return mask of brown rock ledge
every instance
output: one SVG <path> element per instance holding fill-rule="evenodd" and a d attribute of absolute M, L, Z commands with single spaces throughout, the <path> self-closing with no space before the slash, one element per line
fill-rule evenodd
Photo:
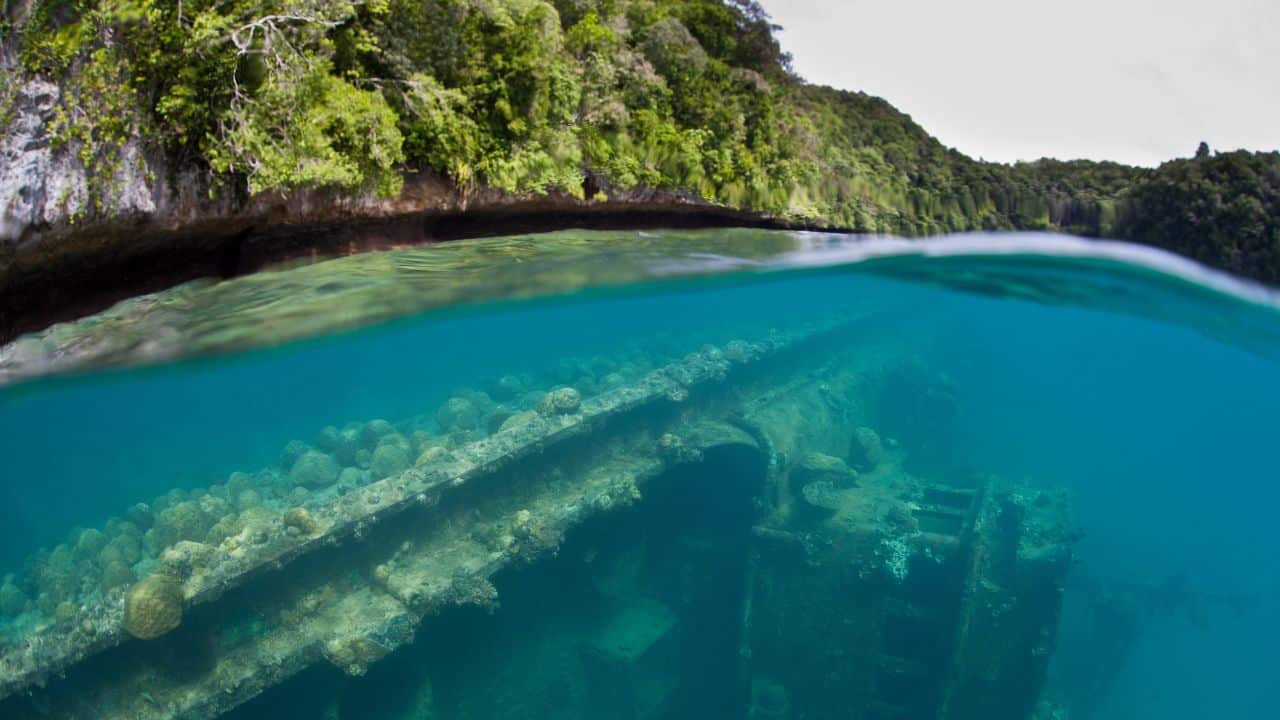
<path fill-rule="evenodd" d="M 322 190 L 256 197 L 234 207 L 230 201 L 194 201 L 195 193 L 180 193 L 175 201 L 158 204 L 156 212 L 119 215 L 110 219 L 26 228 L 17 242 L 0 248 L 0 345 L 28 332 L 97 312 L 120 300 L 203 277 L 227 278 L 254 272 L 272 264 L 299 259 L 317 259 L 456 239 L 579 228 L 613 230 L 659 228 L 685 229 L 728 226 L 767 228 L 798 227 L 794 223 L 714 204 L 681 193 L 649 189 L 612 192 L 609 200 L 581 200 L 565 193 L 514 196 L 490 189 L 462 191 L 436 176 L 409 175 L 403 193 L 391 200 L 357 197 Z"/>

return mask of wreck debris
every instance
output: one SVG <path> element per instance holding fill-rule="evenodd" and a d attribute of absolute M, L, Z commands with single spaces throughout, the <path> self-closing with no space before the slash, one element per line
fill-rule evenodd
<path fill-rule="evenodd" d="M 844 347 L 855 323 L 840 320 L 694 352 L 663 367 L 603 382 L 586 380 L 538 394 L 525 381 L 503 380 L 504 410 L 481 392 L 459 392 L 434 414 L 436 433 L 382 421 L 322 430 L 314 444 L 287 448 L 278 473 L 236 474 L 222 486 L 172 493 L 84 542 L 48 553 L 41 566 L 48 589 L 74 570 L 77 555 L 141 556 L 146 580 L 112 587 L 99 604 L 84 604 L 5 651 L 0 696 L 34 689 L 61 718 L 213 718 L 320 662 L 356 676 L 415 637 L 430 618 L 451 605 L 497 605 L 500 570 L 563 554 L 572 527 L 644 501 L 659 480 L 712 467 L 719 499 L 738 498 L 757 513 L 741 534 L 750 556 L 741 589 L 741 698 L 748 717 L 828 717 L 821 708 L 858 706 L 883 719 L 929 711 L 944 719 L 979 710 L 995 720 L 1015 716 L 981 705 L 985 672 L 1010 671 L 1033 704 L 1044 674 L 1040 660 L 1052 643 L 1058 585 L 1069 560 L 1070 527 L 1065 499 L 992 480 L 960 486 L 916 477 L 904 469 L 904 451 L 865 424 L 855 432 L 836 403 L 846 379 L 826 360 L 832 347 Z M 586 644 L 620 684 L 649 682 L 638 667 L 673 647 L 677 605 L 617 592 L 598 582 L 618 611 Z M 170 672 L 162 658 L 196 642 L 208 648 L 209 664 L 199 671 Z M 831 678 L 807 677 L 795 656 L 806 645 L 830 649 Z M 333 482 L 298 482 L 294 469 L 307 458 L 328 479 L 330 462 L 340 468 Z M 16 587 L 0 592 L 9 605 L 30 604 Z M 990 636 L 1002 638 L 1000 649 L 983 646 Z"/>
<path fill-rule="evenodd" d="M 471 422 L 463 403 L 450 402 L 445 451 L 437 445 L 413 447 L 406 437 L 378 423 L 366 424 L 355 459 L 380 447 L 420 450 L 419 465 L 392 475 L 345 486 L 337 455 L 349 454 L 351 437 L 331 427 L 322 431 L 317 443 L 331 453 L 299 443 L 288 448 L 281 461 L 288 474 L 283 485 L 274 475 L 234 477 L 224 488 L 172 492 L 161 501 L 151 531 L 127 521 L 129 538 L 143 537 L 164 572 L 134 586 L 132 603 L 116 588 L 99 603 L 77 608 L 70 619 L 38 630 L 19 644 L 6 648 L 0 675 L 0 698 L 24 687 L 43 684 L 103 651 L 129 653 L 126 633 L 163 643 L 179 622 L 194 633 L 211 623 L 229 622 L 218 600 L 230 593 L 257 598 L 291 621 L 220 650 L 213 676 L 176 679 L 145 663 L 121 664 L 99 677 L 69 675 L 77 699 L 92 698 L 96 718 L 213 717 L 317 661 L 315 647 L 347 669 L 362 669 L 373 645 L 388 651 L 410 640 L 422 616 L 448 604 L 494 602 L 496 592 L 486 578 L 511 561 L 556 551 L 565 529 L 591 514 L 628 506 L 639 498 L 642 484 L 666 467 L 654 431 L 679 419 L 661 410 L 672 396 L 716 396 L 731 364 L 718 350 L 698 352 L 587 399 L 565 386 L 538 400 L 551 414 L 538 413 L 489 436 L 475 438 L 457 426 Z M 544 487 L 517 491 L 529 500 L 516 511 L 494 507 L 494 519 L 505 527 L 492 545 L 478 545 L 451 514 L 459 502 L 476 505 L 467 517 L 483 516 L 484 495 L 467 491 L 472 483 L 508 482 L 504 470 L 518 462 L 524 472 L 545 463 L 554 450 L 588 433 L 618 438 L 580 460 L 565 456 L 546 472 L 557 479 Z M 433 515 L 434 521 L 409 523 L 410 528 L 430 527 L 427 537 L 393 545 L 398 549 L 378 565 L 377 582 L 340 588 L 328 581 L 347 542 L 380 548 L 405 513 Z M 832 322 L 746 344 L 744 363 L 761 360 L 839 331 L 842 322 Z M 263 487 L 286 501 L 303 503 L 280 515 L 244 492 Z M 278 573 L 300 576 L 290 592 L 258 580 Z M 114 690 L 121 683 L 145 686 L 152 701 Z M 300 612 L 296 597 L 311 597 Z M 317 582 L 333 591 L 317 593 Z M 459 398 L 474 406 L 478 397 Z M 148 513 L 135 505 L 140 520 Z"/>
<path fill-rule="evenodd" d="M 866 718 L 990 718 L 994 720 L 1026 720 L 1040 699 L 1075 535 L 1065 497 L 1054 491 L 1007 484 L 992 478 L 956 486 L 916 477 L 905 469 L 903 450 L 881 440 L 878 431 L 865 425 L 844 438 L 820 429 L 833 423 L 823 391 L 851 378 L 827 375 L 822 382 L 788 386 L 790 391 L 752 409 L 743 420 L 755 427 L 770 428 L 780 451 L 800 458 L 781 470 L 774 482 L 797 489 L 799 506 L 777 503 L 753 529 L 757 553 L 752 565 L 744 623 L 744 676 L 750 678 L 751 717 L 775 717 L 784 706 L 791 717 L 846 718 L 848 708 L 863 708 Z M 814 652 L 823 656 L 824 676 L 809 673 Z M 790 431 L 800 416 L 804 431 Z"/>

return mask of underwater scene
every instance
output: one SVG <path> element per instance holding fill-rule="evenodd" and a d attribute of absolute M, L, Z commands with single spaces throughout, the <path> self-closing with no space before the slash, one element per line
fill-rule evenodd
<path fill-rule="evenodd" d="M 950 720 L 1274 718 L 1280 650 L 1280 476 L 1280 301 L 1275 293 L 1150 249 L 1042 235 L 968 235 L 917 241 L 757 230 L 560 233 L 464 241 L 307 263 L 217 283 L 197 282 L 132 300 L 0 347 L 0 718 L 434 720 L 751 718 L 757 720 Z"/>

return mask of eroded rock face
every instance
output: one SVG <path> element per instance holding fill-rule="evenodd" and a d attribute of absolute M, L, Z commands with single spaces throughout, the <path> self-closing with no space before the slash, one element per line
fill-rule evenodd
<path fill-rule="evenodd" d="M 154 639 L 178 627 L 182 618 L 182 593 L 180 583 L 166 575 L 152 575 L 133 586 L 126 597 L 123 627 L 133 637 L 145 640 Z"/>
<path fill-rule="evenodd" d="M 0 244 L 17 239 L 23 230 L 44 213 L 46 179 L 52 162 L 52 153 L 45 131 L 45 127 L 60 96 L 58 85 L 41 79 L 31 79 L 19 86 L 15 93 L 12 119 L 0 140 Z"/>
<path fill-rule="evenodd" d="M 139 138 L 131 138 L 115 151 L 113 177 L 97 177 L 84 166 L 73 143 L 54 149 L 49 136 L 49 125 L 62 94 L 58 85 L 40 78 L 30 78 L 21 82 L 14 93 L 11 119 L 0 137 L 0 246 L 16 243 L 29 226 L 64 224 L 73 219 L 101 216 L 113 217 L 153 214 L 157 209 L 154 179 L 164 176 L 154 168 L 155 159 L 149 156 Z"/>

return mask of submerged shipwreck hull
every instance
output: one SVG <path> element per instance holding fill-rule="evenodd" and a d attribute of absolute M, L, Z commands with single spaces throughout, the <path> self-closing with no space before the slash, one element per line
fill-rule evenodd
<path fill-rule="evenodd" d="M 311 667 L 329 665 L 358 677 L 400 647 L 430 645 L 453 606 L 496 606 L 507 574 L 536 571 L 563 550 L 581 561 L 593 606 L 615 608 L 578 641 L 595 695 L 630 705 L 618 717 L 661 718 L 682 702 L 679 651 L 690 633 L 713 633 L 684 617 L 695 607 L 713 607 L 717 637 L 733 640 L 702 664 L 718 666 L 722 716 L 762 718 L 1030 718 L 1036 710 L 1053 641 L 1072 535 L 1066 502 L 1059 494 L 980 478 L 927 481 L 907 471 L 904 451 L 859 422 L 858 398 L 874 360 L 859 361 L 859 336 L 868 319 L 840 319 L 703 350 L 585 399 L 567 387 L 546 394 L 538 410 L 516 414 L 485 438 L 423 453 L 416 466 L 340 494 L 332 493 L 251 524 L 217 544 L 181 540 L 163 550 L 149 576 L 180 592 L 177 608 L 139 602 L 137 585 L 113 590 L 0 650 L 0 717 L 124 718 L 218 718 Z M 715 567 L 735 578 L 708 592 L 693 579 L 655 581 L 638 553 L 656 554 L 665 546 L 688 577 Z M 671 516 L 699 508 L 717 529 L 712 540 L 679 536 Z"/>

